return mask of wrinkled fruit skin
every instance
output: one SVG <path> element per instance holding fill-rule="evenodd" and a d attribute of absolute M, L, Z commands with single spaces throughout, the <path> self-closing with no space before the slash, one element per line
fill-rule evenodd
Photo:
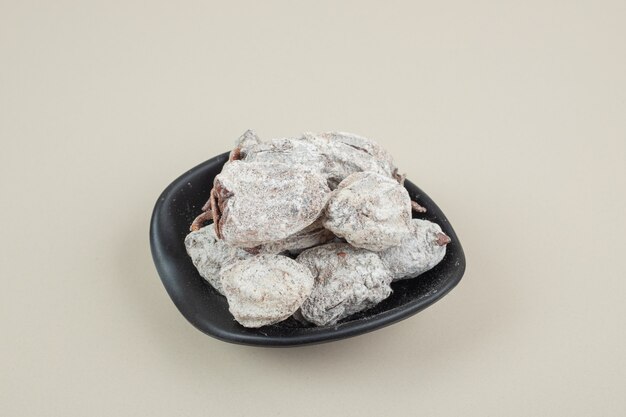
<path fill-rule="evenodd" d="M 446 244 L 440 245 L 438 240 L 442 230 L 440 226 L 430 221 L 418 219 L 413 219 L 411 233 L 407 235 L 399 246 L 393 247 L 379 253 L 381 259 L 392 275 L 394 281 L 402 279 L 413 278 L 431 269 L 439 263 L 444 257 L 446 253 Z"/>
<path fill-rule="evenodd" d="M 327 142 L 325 147 L 327 155 L 326 174 L 332 189 L 333 189 L 346 178 L 352 174 L 358 172 L 373 172 L 394 179 L 397 169 L 393 160 L 390 154 L 374 141 L 354 134 L 342 132 L 326 132 L 318 135 L 318 137 Z"/>
<path fill-rule="evenodd" d="M 216 227 L 217 235 L 232 245 L 249 248 L 285 239 L 312 224 L 320 215 L 330 195 L 330 190 L 326 183 L 325 178 L 318 173 L 302 169 L 303 167 L 261 162 L 248 163 L 235 160 L 226 164 L 220 174 L 216 176 L 214 183 L 220 214 Z"/>
<path fill-rule="evenodd" d="M 301 307 L 302 316 L 308 321 L 318 325 L 332 325 L 344 318 L 357 312 L 371 308 L 386 298 L 391 294 L 390 284 L 392 277 L 376 253 L 361 249 L 355 248 L 345 243 L 331 243 L 306 250 L 300 254 L 296 260 L 303 265 L 307 266 L 315 278 L 315 283 L 311 294 Z"/>
<path fill-rule="evenodd" d="M 322 174 L 326 178 L 331 189 L 335 189 L 340 182 L 352 173 L 366 171 L 375 172 L 393 179 L 398 171 L 392 157 L 377 143 L 361 136 L 342 132 L 327 132 L 319 134 L 307 133 L 295 138 L 281 138 L 263 142 L 251 131 L 247 131 L 238 141 L 236 150 L 237 158 L 247 162 L 260 162 L 283 163 L 293 165 L 301 165 Z"/>
<path fill-rule="evenodd" d="M 200 275 L 221 294 L 223 294 L 222 285 L 220 279 L 220 273 L 221 269 L 235 262 L 254 256 L 242 249 L 228 245 L 224 241 L 217 238 L 213 226 L 210 225 L 203 228 L 198 231 L 189 233 L 185 239 L 185 245 L 187 252 Z"/>
<path fill-rule="evenodd" d="M 277 138 L 266 142 L 262 141 L 252 131 L 248 131 L 238 139 L 236 146 L 238 156 L 242 161 L 249 162 L 255 162 L 278 163 L 292 165 L 300 165 L 320 173 L 324 173 L 325 162 L 321 147 L 324 142 L 319 140 L 304 140 L 303 137 L 299 138 Z"/>
<path fill-rule="evenodd" d="M 241 325 L 252 328 L 275 324 L 291 316 L 304 326 L 332 325 L 349 316 L 373 307 L 391 294 L 391 281 L 415 277 L 431 269 L 443 259 L 450 240 L 436 223 L 412 218 L 412 209 L 421 214 L 426 210 L 411 200 L 391 156 L 375 142 L 353 134 L 340 132 L 306 133 L 297 137 L 263 141 L 252 131 L 247 131 L 239 139 L 221 173 L 216 176 L 209 200 L 191 225 L 192 232 L 185 239 L 186 249 L 201 276 L 227 298 L 230 312 Z M 203 226 L 212 220 L 214 225 Z"/>
<path fill-rule="evenodd" d="M 320 245 L 328 242 L 334 239 L 335 235 L 330 231 L 324 228 L 321 218 L 312 224 L 304 229 L 284 239 L 256 247 L 252 252 L 272 254 L 278 254 L 288 252 L 291 254 L 298 254 L 308 248 Z"/>
<path fill-rule="evenodd" d="M 312 290 L 314 279 L 309 269 L 295 261 L 287 257 L 279 255 L 259 255 L 255 257 L 237 262 L 222 270 L 221 279 L 224 293 L 228 300 L 229 309 L 237 321 L 245 327 L 255 328 L 276 323 L 286 319 L 299 309 Z"/>
<path fill-rule="evenodd" d="M 411 225 L 411 201 L 407 190 L 395 180 L 372 172 L 360 172 L 352 174 L 339 184 L 338 188 L 333 193 L 327 205 L 324 226 L 338 236 L 345 238 L 347 242 L 356 247 L 364 248 L 373 251 L 381 251 L 393 246 L 399 245 L 409 232 Z"/>

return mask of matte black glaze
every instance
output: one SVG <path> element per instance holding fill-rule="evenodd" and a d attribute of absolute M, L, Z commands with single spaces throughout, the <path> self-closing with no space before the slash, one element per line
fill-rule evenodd
<path fill-rule="evenodd" d="M 202 332 L 227 342 L 251 345 L 276 346 L 290 346 L 326 342 L 358 335 L 380 328 L 411 316 L 439 300 L 459 282 L 465 270 L 465 257 L 459 240 L 444 214 L 428 196 L 408 180 L 404 183 L 412 198 L 428 209 L 428 213 L 415 216 L 437 222 L 452 240 L 443 261 L 433 269 L 415 279 L 404 280 L 392 284 L 393 292 L 391 296 L 372 309 L 353 315 L 332 326 L 318 327 L 304 327 L 292 318 L 278 324 L 257 329 L 248 329 L 237 323 L 229 312 L 226 299 L 214 290 L 197 272 L 185 250 L 184 239 L 188 232 L 190 224 L 208 198 L 213 180 L 229 157 L 227 152 L 201 164 L 182 175 L 166 188 L 156 203 L 151 220 L 150 239 L 153 259 L 164 286 L 177 307 L 186 319 Z"/>

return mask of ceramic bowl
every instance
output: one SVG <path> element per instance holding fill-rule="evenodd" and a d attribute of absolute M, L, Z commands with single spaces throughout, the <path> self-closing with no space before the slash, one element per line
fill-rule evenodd
<path fill-rule="evenodd" d="M 153 259 L 162 282 L 175 305 L 186 319 L 200 331 L 223 341 L 241 344 L 263 346 L 292 346 L 333 341 L 366 333 L 397 322 L 413 315 L 441 299 L 460 281 L 465 269 L 465 257 L 458 237 L 442 211 L 428 196 L 410 181 L 405 181 L 405 186 L 413 200 L 427 208 L 427 213 L 414 216 L 437 222 L 452 240 L 447 246 L 446 257 L 435 268 L 414 279 L 402 280 L 392 284 L 393 294 L 373 308 L 345 318 L 336 325 L 320 327 L 307 327 L 290 318 L 280 323 L 255 329 L 242 327 L 229 312 L 227 300 L 210 286 L 197 272 L 185 250 L 184 239 L 188 233 L 190 224 L 207 200 L 214 178 L 221 170 L 228 157 L 227 151 L 191 169 L 172 182 L 163 192 L 156 202 L 151 220 L 150 239 Z"/>

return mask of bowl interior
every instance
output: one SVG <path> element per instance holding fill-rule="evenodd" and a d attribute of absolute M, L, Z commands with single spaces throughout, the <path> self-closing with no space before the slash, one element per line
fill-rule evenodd
<path fill-rule="evenodd" d="M 188 232 L 190 224 L 207 200 L 214 178 L 221 170 L 228 157 L 227 151 L 195 167 L 179 177 L 165 189 L 156 203 L 151 220 L 150 237 L 152 253 L 157 270 L 168 293 L 179 310 L 188 321 L 204 333 L 225 341 L 242 344 L 274 346 L 289 346 L 325 342 L 353 336 L 377 329 L 410 316 L 439 300 L 459 282 L 465 270 L 465 257 L 459 240 L 444 214 L 426 194 L 408 180 L 404 184 L 412 199 L 427 208 L 427 213 L 413 216 L 437 222 L 453 241 L 448 245 L 445 259 L 433 269 L 414 279 L 402 280 L 392 284 L 393 294 L 374 308 L 353 315 L 332 326 L 316 327 L 306 327 L 291 318 L 275 325 L 254 329 L 245 328 L 236 322 L 228 310 L 227 300 L 200 277 L 185 250 L 184 239 Z"/>

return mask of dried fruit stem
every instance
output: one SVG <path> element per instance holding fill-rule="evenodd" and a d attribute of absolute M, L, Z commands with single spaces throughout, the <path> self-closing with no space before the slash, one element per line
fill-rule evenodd
<path fill-rule="evenodd" d="M 219 226 L 220 212 L 216 203 L 215 188 L 212 188 L 210 192 L 210 196 L 208 201 L 204 205 L 202 208 L 203 212 L 195 218 L 190 227 L 190 231 L 196 231 L 204 227 L 205 223 L 211 220 L 213 220 L 215 224 L 216 233 L 219 239 L 220 237 L 219 232 Z"/>
<path fill-rule="evenodd" d="M 420 213 L 424 213 L 427 212 L 427 209 L 416 202 L 415 201 L 411 201 L 411 206 L 413 211 Z"/>
<path fill-rule="evenodd" d="M 210 195 L 210 204 L 211 210 L 213 214 L 213 218 L 214 222 L 216 235 L 218 239 L 222 239 L 221 230 L 221 223 L 220 225 L 221 213 L 220 206 L 218 203 L 218 198 L 217 193 L 215 188 L 212 188 Z"/>
<path fill-rule="evenodd" d="M 232 150 L 229 156 L 229 162 L 231 162 L 235 160 L 240 160 L 241 158 L 241 146 L 238 146 Z"/>
<path fill-rule="evenodd" d="M 190 231 L 197 231 L 201 229 L 201 228 L 205 226 L 203 225 L 212 219 L 212 212 L 210 211 L 205 211 L 195 218 L 190 227 Z"/>
<path fill-rule="evenodd" d="M 406 178 L 406 174 L 399 174 L 399 172 L 397 168 L 395 168 L 392 174 L 395 179 L 397 180 L 400 185 L 404 185 L 405 180 Z"/>
<path fill-rule="evenodd" d="M 440 232 L 436 234 L 437 239 L 436 241 L 437 245 L 442 246 L 444 246 L 451 242 L 451 238 L 445 234 Z"/>

